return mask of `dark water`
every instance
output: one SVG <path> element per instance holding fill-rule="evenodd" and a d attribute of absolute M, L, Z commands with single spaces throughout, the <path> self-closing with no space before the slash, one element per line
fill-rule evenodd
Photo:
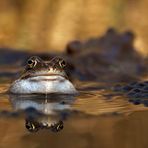
<path fill-rule="evenodd" d="M 5 93 L 10 84 L 10 80 L 1 79 L 0 90 L 0 148 L 7 148 L 12 146 L 16 148 L 26 148 L 26 146 L 32 148 L 62 147 L 69 148 L 117 148 L 147 148 L 148 143 L 147 139 L 148 127 L 148 111 L 144 104 L 135 105 L 133 102 L 129 102 L 128 98 L 121 94 L 110 90 L 111 84 L 86 82 L 74 82 L 79 90 L 80 94 L 75 96 L 67 95 L 53 95 L 55 94 L 38 96 L 34 95 L 29 96 L 27 95 L 10 95 Z"/>

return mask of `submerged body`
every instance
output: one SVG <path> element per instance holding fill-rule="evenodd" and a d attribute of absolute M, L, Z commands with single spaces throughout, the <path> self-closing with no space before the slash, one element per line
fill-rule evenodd
<path fill-rule="evenodd" d="M 49 61 L 43 61 L 41 58 L 37 57 L 31 57 L 27 62 L 27 66 L 26 66 L 24 71 L 22 75 L 18 80 L 14 81 L 10 87 L 10 91 L 11 93 L 20 94 L 32 94 L 34 93 L 41 94 L 56 93 L 73 94 L 77 92 L 75 88 L 71 82 L 69 81 L 67 76 L 64 70 L 65 65 L 66 67 L 64 60 L 60 58 L 55 58 Z"/>

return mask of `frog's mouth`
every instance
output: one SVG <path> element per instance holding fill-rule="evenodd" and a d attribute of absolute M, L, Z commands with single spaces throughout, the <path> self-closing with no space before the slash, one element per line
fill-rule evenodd
<path fill-rule="evenodd" d="M 37 76 L 33 76 L 28 79 L 31 81 L 55 81 L 63 78 L 66 78 L 60 75 L 39 75 Z"/>
<path fill-rule="evenodd" d="M 53 73 L 49 72 L 45 72 L 47 73 L 37 73 L 29 74 L 26 78 L 27 80 L 28 78 L 28 80 L 33 82 L 34 80 L 34 82 L 45 81 L 54 81 L 67 79 L 67 77 L 65 73 L 55 73 L 51 72 Z"/>

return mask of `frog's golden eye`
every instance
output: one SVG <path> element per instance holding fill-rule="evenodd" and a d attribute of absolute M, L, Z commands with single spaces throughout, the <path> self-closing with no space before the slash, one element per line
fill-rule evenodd
<path fill-rule="evenodd" d="M 34 61 L 29 59 L 27 62 L 30 66 Z"/>
<path fill-rule="evenodd" d="M 64 60 L 60 60 L 59 63 L 60 67 L 63 68 L 66 66 L 66 62 Z"/>
<path fill-rule="evenodd" d="M 36 60 L 31 59 L 30 58 L 27 62 L 30 68 L 32 68 L 36 66 L 37 62 Z"/>

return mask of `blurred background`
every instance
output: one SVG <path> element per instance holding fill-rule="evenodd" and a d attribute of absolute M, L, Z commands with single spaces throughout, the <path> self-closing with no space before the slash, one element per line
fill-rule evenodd
<path fill-rule="evenodd" d="M 137 50 L 144 56 L 148 55 L 147 45 L 148 39 L 148 18 L 147 20 L 148 8 L 147 10 L 148 0 L 73 0 L 75 1 L 69 0 L 0 0 L 0 46 L 3 47 L 13 48 L 19 50 L 23 50 L 44 51 L 48 52 L 53 51 L 63 51 L 68 42 L 75 40 L 85 40 L 91 37 L 98 37 L 102 35 L 110 27 L 115 27 L 118 31 L 131 30 L 136 35 L 136 39 L 134 43 Z"/>

